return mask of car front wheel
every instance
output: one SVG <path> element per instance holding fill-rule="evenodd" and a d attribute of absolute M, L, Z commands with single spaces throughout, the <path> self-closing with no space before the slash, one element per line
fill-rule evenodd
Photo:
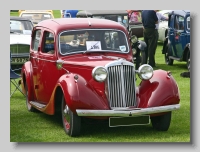
<path fill-rule="evenodd" d="M 169 112 L 165 114 L 160 116 L 151 117 L 151 121 L 153 128 L 159 131 L 167 131 L 169 128 L 171 121 L 171 112 Z"/>
<path fill-rule="evenodd" d="M 67 134 L 72 137 L 78 136 L 80 135 L 81 125 L 81 118 L 75 114 L 71 111 L 66 103 L 65 98 L 64 100 L 64 96 L 63 95 L 62 102 L 62 107 L 61 105 L 62 109 L 61 108 L 62 116 L 62 121 L 64 129 L 66 133 Z"/>
<path fill-rule="evenodd" d="M 169 46 L 167 45 L 165 49 L 166 49 L 164 56 L 165 54 L 165 63 L 168 65 L 173 65 L 173 61 L 175 60 L 169 58 L 169 54 L 170 56 L 169 51 Z"/>

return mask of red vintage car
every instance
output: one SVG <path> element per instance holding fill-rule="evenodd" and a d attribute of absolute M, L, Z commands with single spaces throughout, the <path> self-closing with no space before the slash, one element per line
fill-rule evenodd
<path fill-rule="evenodd" d="M 22 77 L 22 88 L 26 95 L 26 104 L 29 111 L 33 111 L 37 110 L 50 115 L 60 114 L 65 132 L 70 136 L 78 136 L 81 132 L 81 120 L 87 118 L 86 120 L 96 119 L 97 120 L 108 120 L 109 127 L 118 126 L 140 125 L 142 124 L 149 125 L 151 121 L 153 128 L 162 131 L 167 131 L 170 125 L 172 111 L 176 110 L 180 108 L 180 96 L 178 86 L 171 73 L 163 70 L 155 70 L 150 66 L 146 64 L 141 66 L 136 70 L 133 62 L 132 64 L 132 53 L 127 29 L 122 25 L 116 22 L 104 19 L 84 18 L 60 18 L 46 20 L 39 23 L 35 26 L 32 32 L 32 37 L 30 49 L 30 60 L 23 65 L 21 73 Z M 141 80 L 139 86 L 136 86 L 136 73 Z"/>

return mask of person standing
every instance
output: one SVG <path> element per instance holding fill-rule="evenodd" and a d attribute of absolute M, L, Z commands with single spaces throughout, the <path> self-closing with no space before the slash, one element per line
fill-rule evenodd
<path fill-rule="evenodd" d="M 168 17 L 165 16 L 158 11 L 160 10 L 156 10 L 155 9 L 158 20 L 158 23 L 156 25 L 156 29 L 160 28 L 159 27 L 159 23 L 162 21 L 168 21 Z"/>
<path fill-rule="evenodd" d="M 160 13 L 159 10 L 155 10 L 158 19 L 158 23 L 156 24 L 156 29 L 158 30 L 159 29 L 159 24 L 161 21 L 168 21 L 168 17 L 165 17 L 163 14 Z M 159 33 L 158 33 L 158 37 L 157 38 L 159 38 Z M 157 42 L 158 42 L 158 39 L 157 39 Z M 157 45 L 156 45 L 157 46 Z M 157 47 L 156 48 L 157 48 Z"/>
<path fill-rule="evenodd" d="M 153 10 L 143 10 L 142 13 L 142 22 L 144 30 L 143 31 L 144 40 L 147 45 L 147 50 L 146 48 L 145 53 L 146 59 L 143 59 L 142 65 L 143 64 L 147 64 L 147 62 L 148 60 L 148 64 L 153 67 L 157 66 L 155 64 L 155 53 L 157 45 L 158 35 L 158 30 L 156 28 L 156 24 L 158 24 L 158 18 L 155 11 Z"/>
<path fill-rule="evenodd" d="M 65 18 L 64 17 L 65 10 L 60 10 L 61 14 L 61 18 Z"/>
<path fill-rule="evenodd" d="M 141 15 L 139 11 L 137 10 L 133 11 L 135 10 L 127 10 L 129 19 L 129 23 L 131 23 L 140 22 L 141 20 Z"/>

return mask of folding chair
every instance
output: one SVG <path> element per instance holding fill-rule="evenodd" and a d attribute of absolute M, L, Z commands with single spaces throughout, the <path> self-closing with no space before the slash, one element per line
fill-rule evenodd
<path fill-rule="evenodd" d="M 18 90 L 19 91 L 25 96 L 20 87 L 21 83 L 21 80 L 18 81 L 16 80 L 22 77 L 14 71 L 16 70 L 20 70 L 18 69 L 13 70 L 10 65 L 10 97 Z M 11 89 L 11 85 L 13 84 L 14 88 L 14 90 Z M 12 57 L 10 53 L 11 60 L 12 62 Z"/>

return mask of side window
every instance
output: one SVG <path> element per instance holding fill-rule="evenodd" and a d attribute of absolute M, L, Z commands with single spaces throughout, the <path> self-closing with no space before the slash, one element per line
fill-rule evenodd
<path fill-rule="evenodd" d="M 175 16 L 175 23 L 174 21 L 175 25 L 174 26 L 176 30 L 184 30 L 184 25 L 185 27 L 184 22 L 184 17 L 180 16 Z"/>
<path fill-rule="evenodd" d="M 55 50 L 54 45 L 55 40 L 54 42 L 54 37 L 53 33 L 46 31 L 44 33 L 44 40 L 45 38 L 44 42 L 44 46 L 42 50 L 43 54 L 44 53 L 54 54 Z"/>
<path fill-rule="evenodd" d="M 32 45 L 33 43 L 32 48 L 34 51 L 38 51 L 39 43 L 40 42 L 41 30 L 36 30 L 35 32 L 34 30 L 34 35 L 32 41 Z"/>
<path fill-rule="evenodd" d="M 186 20 L 187 22 L 187 26 L 186 26 L 189 31 L 190 29 L 190 17 L 188 16 Z"/>

